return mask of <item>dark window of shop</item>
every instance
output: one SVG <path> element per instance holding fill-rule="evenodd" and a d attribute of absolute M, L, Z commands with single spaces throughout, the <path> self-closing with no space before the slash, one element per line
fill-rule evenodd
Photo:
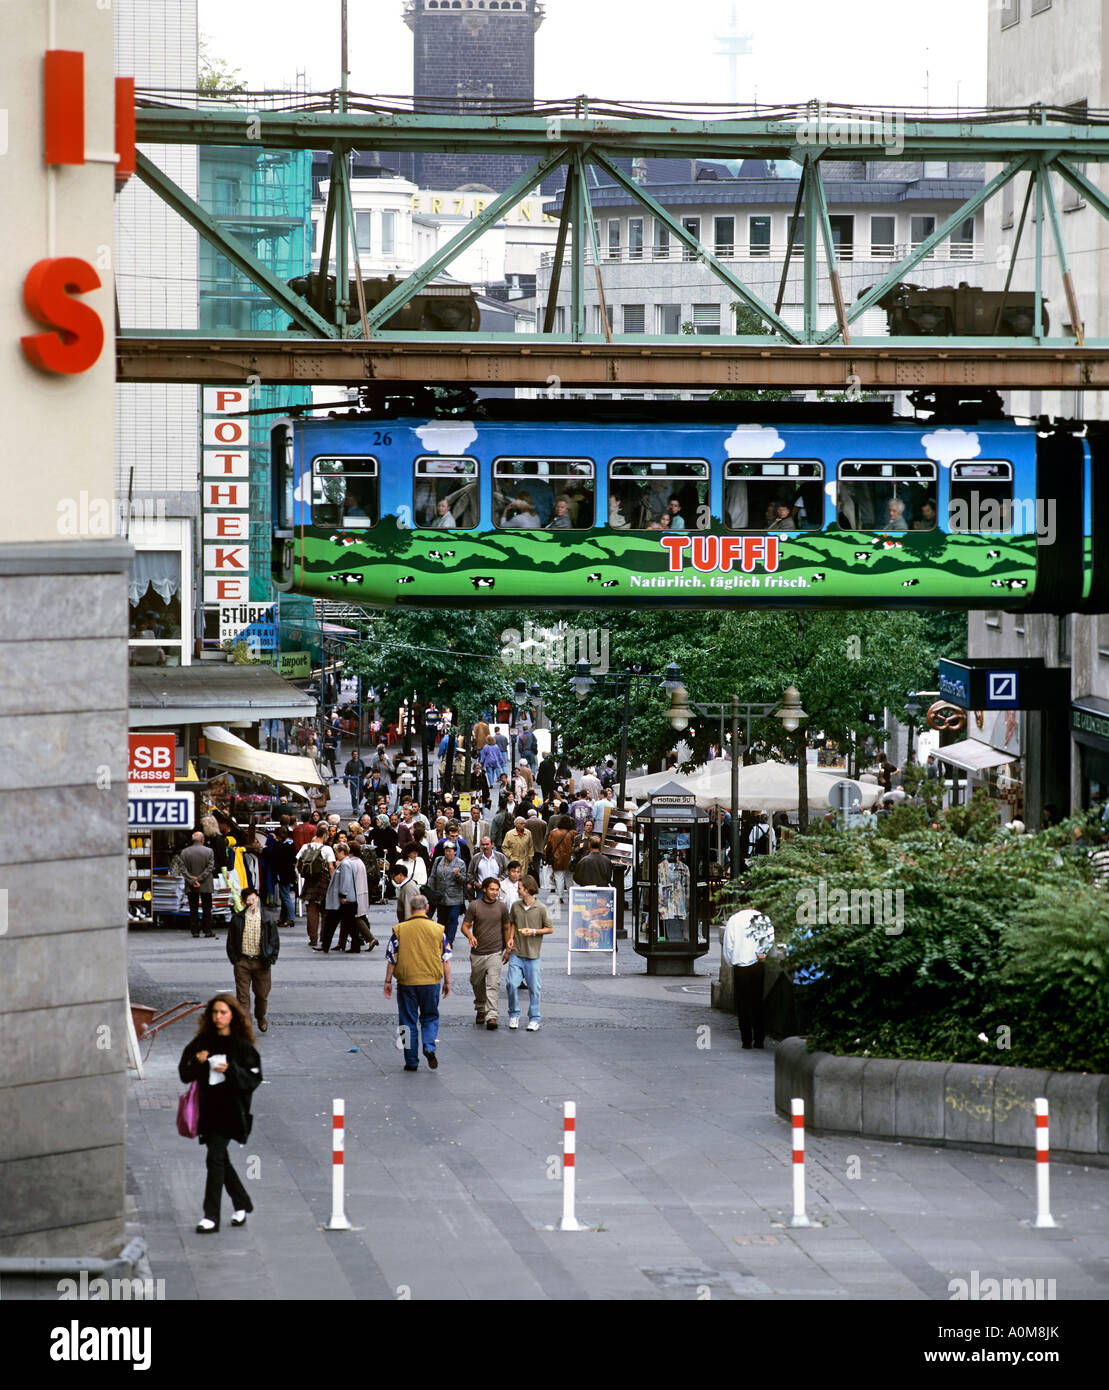
<path fill-rule="evenodd" d="M 181 610 L 181 555 L 179 551 L 140 551 L 135 553 L 131 563 L 129 583 L 129 664 L 134 665 L 181 665 L 182 655 Z"/>
<path fill-rule="evenodd" d="M 724 499 L 724 520 L 731 530 L 782 531 L 820 529 L 823 521 L 823 465 L 814 461 L 748 461 L 731 459 L 725 463 Z"/>
<path fill-rule="evenodd" d="M 339 527 L 345 529 L 370 529 L 379 521 L 379 484 L 377 459 L 368 457 L 318 458 L 313 463 L 312 524 L 317 527 Z"/>
<path fill-rule="evenodd" d="M 612 460 L 609 473 L 609 525 L 615 528 L 642 531 L 698 531 L 707 529 L 710 523 L 709 492 L 709 466 L 704 460 L 659 459 L 655 460 Z"/>
<path fill-rule="evenodd" d="M 948 515 L 948 529 L 953 533 L 993 533 L 1010 531 L 1013 519 L 1013 492 L 1012 465 L 1007 461 L 986 461 L 952 463 Z"/>
<path fill-rule="evenodd" d="M 855 531 L 894 532 L 911 530 L 933 530 L 936 525 L 936 466 L 931 463 L 860 461 L 845 461 L 840 464 L 837 492 L 837 524 L 840 529 Z"/>
<path fill-rule="evenodd" d="M 426 456 L 416 460 L 414 466 L 414 491 L 413 495 L 415 526 L 421 528 L 471 530 L 477 526 L 479 515 L 479 466 L 476 459 L 468 457 Z"/>

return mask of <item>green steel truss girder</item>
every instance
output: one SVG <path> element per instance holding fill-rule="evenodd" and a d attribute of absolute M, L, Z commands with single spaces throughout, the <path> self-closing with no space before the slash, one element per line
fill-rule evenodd
<path fill-rule="evenodd" d="M 336 330 L 299 296 L 295 294 L 263 263 L 234 238 L 142 152 L 136 151 L 136 171 L 141 180 L 223 255 L 243 274 L 275 301 L 283 306 L 297 325 L 313 336 L 338 337 Z"/>
<path fill-rule="evenodd" d="M 969 216 L 975 212 L 1029 163 L 1025 158 L 1009 164 L 962 205 L 927 237 L 907 256 L 853 303 L 846 313 L 847 324 L 852 323 L 877 302 L 885 293 L 896 285 L 941 242 L 947 238 Z M 832 342 L 839 334 L 839 326 L 833 326 L 816 339 L 820 342 Z"/>
<path fill-rule="evenodd" d="M 423 289 L 429 282 L 488 228 L 492 226 L 530 190 L 538 186 L 549 173 L 567 158 L 569 152 L 565 146 L 560 145 L 551 150 L 548 144 L 548 153 L 448 241 L 445 245 L 382 300 L 368 316 L 368 327 L 371 334 L 375 333 L 395 312 Z M 574 255 L 575 265 L 580 261 L 580 241 L 575 246 Z"/>
<path fill-rule="evenodd" d="M 695 258 L 707 266 L 717 278 L 733 291 L 766 322 L 770 324 L 789 342 L 799 342 L 798 336 L 775 311 L 701 245 L 699 241 L 669 212 L 597 149 L 590 149 L 589 159 L 607 172 L 620 187 L 654 215 L 657 220 L 667 226 L 678 241 L 692 252 Z M 581 253 L 575 248 L 575 262 Z"/>
<path fill-rule="evenodd" d="M 1109 126 L 1053 121 L 902 120 L 891 110 L 885 127 L 862 111 L 842 133 L 833 129 L 839 118 L 826 122 L 799 114 L 792 120 L 711 120 L 658 117 L 579 117 L 564 115 L 509 116 L 492 113 L 465 115 L 384 111 L 269 111 L 238 108 L 200 110 L 160 105 L 137 108 L 137 139 L 145 144 L 261 145 L 268 148 L 318 150 L 338 144 L 357 150 L 520 153 L 541 157 L 554 141 L 569 145 L 597 145 L 613 153 L 666 157 L 802 159 L 806 153 L 828 160 L 891 158 L 899 161 L 946 160 L 1002 163 L 1027 155 L 1062 152 L 1076 161 L 1109 162 Z"/>

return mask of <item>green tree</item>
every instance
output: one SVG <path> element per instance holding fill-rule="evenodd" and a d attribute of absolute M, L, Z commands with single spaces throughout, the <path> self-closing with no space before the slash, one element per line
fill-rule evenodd
<path fill-rule="evenodd" d="M 209 96 L 236 95 L 243 93 L 246 89 L 240 69 L 231 69 L 224 59 L 213 56 L 207 37 L 201 36 L 199 43 L 199 65 L 197 89 L 200 94 Z"/>

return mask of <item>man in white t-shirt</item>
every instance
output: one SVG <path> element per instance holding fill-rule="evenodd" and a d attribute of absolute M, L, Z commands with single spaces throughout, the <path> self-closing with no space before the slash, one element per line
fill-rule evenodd
<path fill-rule="evenodd" d="M 501 881 L 501 897 L 511 912 L 512 907 L 519 899 L 519 886 L 522 870 L 520 863 L 514 860 L 510 862 Z"/>
<path fill-rule="evenodd" d="M 335 863 L 335 854 L 327 843 L 329 831 L 325 827 L 317 833 L 316 838 L 306 843 L 296 855 L 296 868 L 302 879 L 301 898 L 305 906 L 309 944 L 313 950 L 321 949 L 319 943 L 324 913 L 324 901 Z"/>
<path fill-rule="evenodd" d="M 765 979 L 765 957 L 774 943 L 774 930 L 770 919 L 756 909 L 744 909 L 733 914 L 727 921 L 722 940 L 723 961 L 732 967 L 737 1018 L 743 1049 L 763 1048 L 765 1033 L 763 992 Z"/>

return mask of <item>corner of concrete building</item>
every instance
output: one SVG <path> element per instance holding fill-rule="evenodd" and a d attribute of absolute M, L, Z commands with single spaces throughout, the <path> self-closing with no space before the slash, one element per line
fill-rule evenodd
<path fill-rule="evenodd" d="M 110 5 L 16 5 L 0 41 L 0 91 L 14 118 L 0 169 L 0 196 L 21 213 L 9 221 L 1 257 L 0 332 L 7 349 L 0 399 L 5 426 L 6 488 L 0 514 L 0 1256 L 18 1259 L 116 1257 L 125 1243 L 127 654 L 129 544 L 115 538 L 114 165 L 106 153 L 116 147 L 113 16 Z M 57 148 L 46 163 L 44 51 L 79 53 L 83 71 L 83 163 Z M 27 287 L 32 267 L 56 268 L 60 259 L 85 266 L 81 328 L 63 336 L 50 316 L 35 316 Z"/>

